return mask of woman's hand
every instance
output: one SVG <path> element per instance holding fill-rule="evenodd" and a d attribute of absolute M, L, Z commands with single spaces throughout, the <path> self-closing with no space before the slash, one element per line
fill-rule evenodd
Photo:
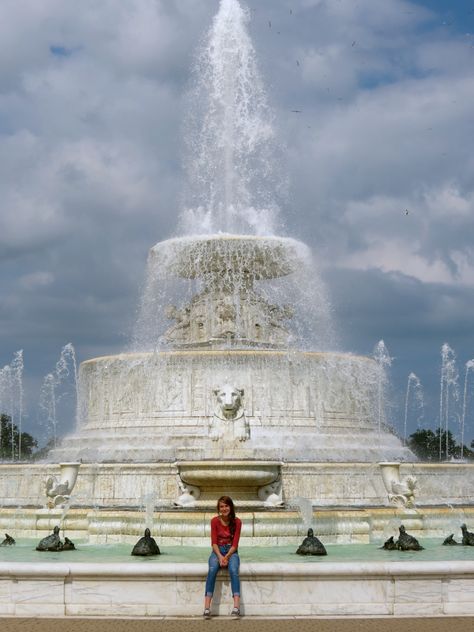
<path fill-rule="evenodd" d="M 227 556 L 222 556 L 222 554 L 219 558 L 219 563 L 221 567 L 227 567 L 228 565 L 228 561 L 229 561 Z"/>

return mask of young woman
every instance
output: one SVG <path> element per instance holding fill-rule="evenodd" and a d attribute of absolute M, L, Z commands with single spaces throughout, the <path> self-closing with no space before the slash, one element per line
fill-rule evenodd
<path fill-rule="evenodd" d="M 241 520 L 235 516 L 235 511 L 232 499 L 227 496 L 221 496 L 217 502 L 217 509 L 218 515 L 211 519 L 211 538 L 212 552 L 209 558 L 209 568 L 206 582 L 204 608 L 203 617 L 211 618 L 211 603 L 214 591 L 217 574 L 220 568 L 227 568 L 229 572 L 234 605 L 231 616 L 237 619 L 240 615 L 240 590 L 238 545 L 242 526 Z"/>

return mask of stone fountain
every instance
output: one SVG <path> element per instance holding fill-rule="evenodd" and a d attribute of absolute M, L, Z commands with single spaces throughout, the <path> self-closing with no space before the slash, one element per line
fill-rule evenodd
<path fill-rule="evenodd" d="M 303 499 L 324 543 L 380 541 L 389 525 L 402 520 L 414 534 L 442 536 L 457 517 L 474 523 L 474 470 L 469 464 L 419 464 L 391 429 L 383 407 L 384 367 L 374 359 L 333 350 L 329 310 L 322 285 L 308 248 L 298 240 L 276 235 L 271 192 L 264 196 L 261 184 L 270 184 L 268 163 L 273 133 L 245 22 L 247 16 L 237 0 L 223 0 L 200 58 L 204 73 L 196 91 L 205 91 L 205 115 L 192 144 L 200 150 L 188 164 L 191 203 L 181 217 L 182 236 L 153 245 L 148 258 L 147 282 L 131 349 L 121 354 L 87 360 L 80 365 L 77 427 L 50 455 L 47 464 L 0 465 L 0 529 L 31 537 L 42 536 L 60 522 L 74 539 L 85 538 L 90 542 L 134 541 L 143 533 L 144 507 L 161 547 L 174 544 L 209 545 L 209 516 L 217 497 L 224 493 L 233 496 L 244 524 L 242 545 L 298 543 L 311 525 L 300 518 L 297 499 Z M 378 588 L 382 572 L 389 587 L 395 576 L 411 576 L 409 569 L 368 566 L 355 577 L 353 568 L 318 567 L 329 576 L 348 577 L 357 592 L 367 576 L 373 577 L 374 595 L 364 602 L 362 592 L 344 605 L 311 606 L 315 575 L 289 565 L 242 570 L 253 577 L 292 577 L 288 601 L 277 598 L 283 614 L 320 613 L 395 614 Z M 110 585 L 111 595 L 126 577 L 159 577 L 174 600 L 188 581 L 201 581 L 202 568 L 188 563 L 177 580 L 175 566 L 163 564 L 149 575 L 135 565 L 126 569 L 64 569 L 59 581 L 87 582 L 90 575 Z M 113 607 L 69 605 L 68 614 L 115 614 L 122 611 L 112 598 Z M 141 614 L 183 614 L 179 606 L 135 606 L 126 612 Z M 419 601 L 404 608 L 402 598 L 398 613 L 411 614 Z M 44 568 L 21 571 L 32 577 L 43 577 Z M 419 574 L 439 578 L 441 570 L 434 567 Z M 259 615 L 266 612 L 257 598 Z M 304 606 L 297 600 L 303 588 Z"/>

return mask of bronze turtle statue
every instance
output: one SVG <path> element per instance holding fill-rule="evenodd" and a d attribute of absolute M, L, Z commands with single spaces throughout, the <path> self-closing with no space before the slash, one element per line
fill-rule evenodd
<path fill-rule="evenodd" d="M 395 542 L 394 537 L 395 536 L 390 536 L 390 538 L 385 541 L 382 547 L 380 547 L 381 549 L 388 550 L 396 550 L 397 548 L 397 542 Z"/>
<path fill-rule="evenodd" d="M 149 528 L 146 528 L 143 537 L 139 539 L 133 548 L 131 555 L 138 556 L 147 556 L 158 555 L 160 554 L 160 550 L 156 542 L 152 536 Z"/>
<path fill-rule="evenodd" d="M 5 533 L 5 538 L 0 544 L 0 546 L 8 546 L 15 545 L 16 543 L 13 537 L 12 538 L 9 534 Z"/>
<path fill-rule="evenodd" d="M 64 543 L 61 550 L 64 551 L 72 550 L 76 550 L 75 547 L 74 543 L 67 537 L 64 538 Z"/>
<path fill-rule="evenodd" d="M 59 534 L 60 526 L 55 526 L 52 534 L 42 539 L 38 544 L 36 548 L 37 551 L 44 551 L 55 552 L 63 550 L 63 545 L 60 539 Z"/>
<path fill-rule="evenodd" d="M 419 543 L 417 539 L 406 532 L 405 528 L 402 524 L 399 528 L 399 538 L 397 541 L 397 546 L 398 550 L 405 551 L 412 550 L 417 551 L 425 549 Z"/>
<path fill-rule="evenodd" d="M 462 533 L 463 535 L 462 540 L 462 544 L 465 545 L 470 546 L 474 546 L 474 533 L 467 530 L 467 528 L 466 524 L 462 524 L 461 527 Z"/>
<path fill-rule="evenodd" d="M 328 554 L 324 546 L 318 538 L 314 534 L 313 529 L 310 528 L 307 533 L 307 537 L 303 541 L 297 550 L 296 553 L 300 555 L 318 555 L 323 556 Z"/>

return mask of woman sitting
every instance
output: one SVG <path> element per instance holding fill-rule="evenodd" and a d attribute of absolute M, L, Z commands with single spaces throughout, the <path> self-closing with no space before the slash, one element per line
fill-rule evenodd
<path fill-rule="evenodd" d="M 211 615 L 211 603 L 214 591 L 217 574 L 220 568 L 228 568 L 230 577 L 234 606 L 230 616 L 237 619 L 240 615 L 240 585 L 239 572 L 240 560 L 238 554 L 238 546 L 242 524 L 240 519 L 235 516 L 235 511 L 232 499 L 227 496 L 221 496 L 217 502 L 217 509 L 218 515 L 211 519 L 211 538 L 212 552 L 209 558 L 209 568 L 206 582 L 204 608 L 203 617 L 209 619 Z"/>

